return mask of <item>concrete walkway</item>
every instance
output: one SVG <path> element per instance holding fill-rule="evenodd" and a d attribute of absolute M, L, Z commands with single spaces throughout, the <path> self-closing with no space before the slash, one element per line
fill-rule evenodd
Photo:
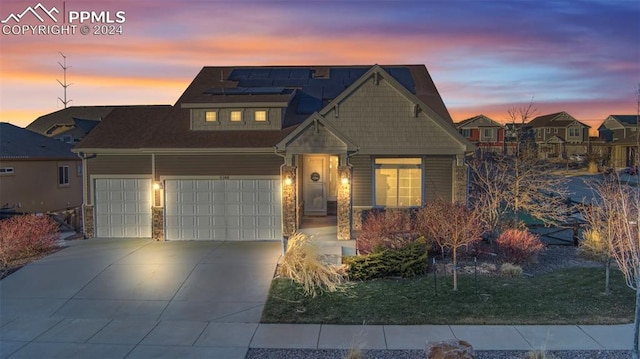
<path fill-rule="evenodd" d="M 279 242 L 156 242 L 145 240 L 88 240 L 70 242 L 70 247 L 25 267 L 0 282 L 0 358 L 244 358 L 248 348 L 371 349 L 423 349 L 424 342 L 457 338 L 469 341 L 476 350 L 527 350 L 543 348 L 547 350 L 630 350 L 633 342 L 631 325 L 601 326 L 450 326 L 444 325 L 396 326 L 359 325 L 353 326 L 319 325 L 258 324 L 281 247 Z"/>

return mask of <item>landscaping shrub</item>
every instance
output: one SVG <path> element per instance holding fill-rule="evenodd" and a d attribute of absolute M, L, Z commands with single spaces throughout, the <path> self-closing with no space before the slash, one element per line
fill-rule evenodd
<path fill-rule="evenodd" d="M 384 249 L 399 249 L 412 242 L 416 239 L 416 234 L 411 231 L 411 221 L 408 213 L 400 211 L 369 211 L 363 223 L 357 239 L 357 249 L 359 254 L 367 254 L 377 252 Z"/>
<path fill-rule="evenodd" d="M 523 273 L 523 269 L 520 266 L 509 263 L 503 263 L 500 268 L 500 272 L 503 276 L 512 278 L 516 278 L 521 277 Z"/>
<path fill-rule="evenodd" d="M 343 258 L 348 267 L 347 272 L 350 280 L 367 280 L 394 276 L 399 277 L 411 277 L 424 274 L 427 264 L 426 265 L 427 253 L 430 248 L 425 239 L 421 237 L 399 249 L 384 249 L 370 254 Z"/>
<path fill-rule="evenodd" d="M 495 241 L 496 248 L 499 256 L 506 262 L 517 264 L 525 264 L 536 260 L 538 253 L 544 249 L 544 245 L 539 239 L 539 237 L 525 230 L 513 229 L 508 229 L 501 233 Z"/>
<path fill-rule="evenodd" d="M 47 216 L 30 214 L 31 215 L 18 216 L 0 221 L 0 265 L 2 269 L 6 269 L 12 261 L 30 257 L 52 249 L 56 246 L 56 242 L 59 237 L 57 224 Z"/>
<path fill-rule="evenodd" d="M 339 285 L 344 282 L 345 276 L 341 267 L 325 263 L 320 260 L 318 253 L 312 238 L 302 233 L 297 233 L 289 238 L 286 252 L 278 269 L 278 274 L 283 277 L 291 279 L 301 285 L 306 296 L 316 296 L 319 290 L 325 290 L 331 292 L 336 291 Z"/>

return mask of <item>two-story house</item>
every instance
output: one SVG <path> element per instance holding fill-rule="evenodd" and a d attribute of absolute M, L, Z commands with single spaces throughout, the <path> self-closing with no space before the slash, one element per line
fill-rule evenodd
<path fill-rule="evenodd" d="M 640 141 L 640 130 L 638 120 L 638 115 L 611 115 L 606 118 L 598 129 L 600 139 L 605 141 L 605 146 L 607 153 L 605 156 L 605 163 L 609 166 L 615 168 L 630 167 L 637 164 L 637 153 Z"/>
<path fill-rule="evenodd" d="M 463 136 L 477 147 L 478 151 L 482 153 L 511 153 L 512 149 L 506 147 L 513 147 L 513 142 L 505 143 L 505 127 L 501 124 L 486 116 L 481 114 L 464 120 L 460 122 L 456 123 L 456 127 Z"/>
<path fill-rule="evenodd" d="M 338 239 L 350 239 L 360 222 L 362 212 L 374 208 L 409 209 L 422 206 L 429 200 L 441 198 L 451 201 L 465 201 L 467 193 L 467 169 L 464 156 L 474 151 L 474 146 L 457 132 L 449 114 L 425 66 L 421 65 L 367 66 L 204 67 L 174 105 L 115 109 L 74 149 L 84 160 L 84 229 L 86 237 L 150 237 L 168 240 L 230 240 L 283 239 L 303 227 L 306 216 L 326 216 L 332 204 L 336 209 Z"/>
<path fill-rule="evenodd" d="M 535 133 L 534 139 L 538 149 L 538 153 L 541 158 L 566 158 L 573 154 L 586 154 L 588 150 L 589 134 L 590 126 L 584 124 L 565 112 L 560 112 L 536 117 L 528 123 Z"/>

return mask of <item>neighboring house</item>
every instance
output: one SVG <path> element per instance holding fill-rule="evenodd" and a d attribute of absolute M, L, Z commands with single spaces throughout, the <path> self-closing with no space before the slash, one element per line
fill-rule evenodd
<path fill-rule="evenodd" d="M 113 110 L 114 106 L 72 106 L 39 117 L 26 127 L 27 129 L 58 140 L 68 143 L 75 144 L 79 142 L 105 117 Z"/>
<path fill-rule="evenodd" d="M 8 123 L 0 123 L 0 204 L 3 210 L 13 210 L 17 212 L 45 212 L 62 210 L 75 207 L 79 207 L 82 203 L 82 170 L 80 157 L 71 152 L 72 145 L 61 142 Z"/>
<path fill-rule="evenodd" d="M 588 150 L 589 130 L 589 126 L 577 120 L 566 112 L 560 112 L 536 117 L 528 123 L 535 133 L 535 142 L 538 148 L 538 153 L 541 158 L 565 158 L 573 154 L 586 154 Z"/>
<path fill-rule="evenodd" d="M 513 151 L 506 148 L 505 137 L 505 127 L 501 124 L 484 115 L 481 114 L 455 124 L 457 129 L 463 136 L 477 147 L 479 151 L 486 153 L 510 153 Z M 507 143 L 510 147 L 514 145 L 513 143 Z"/>
<path fill-rule="evenodd" d="M 640 131 L 638 127 L 638 115 L 611 115 L 606 118 L 598 129 L 600 139 L 605 141 L 607 152 L 605 156 L 605 164 L 611 167 L 618 168 L 634 166 L 637 161 L 636 155 L 639 144 Z"/>
<path fill-rule="evenodd" d="M 408 209 L 423 206 L 426 201 L 440 197 L 450 201 L 465 201 L 467 194 L 467 169 L 464 157 L 475 148 L 456 131 L 449 114 L 426 68 L 422 65 L 390 66 L 367 66 L 217 67 L 204 67 L 174 105 L 115 109 L 73 150 L 84 158 L 85 178 L 84 230 L 87 237 L 149 237 L 168 240 L 203 240 L 279 239 L 290 236 L 302 226 L 304 216 L 326 216 L 332 204 L 336 209 L 338 238 L 349 239 L 360 224 L 362 212 L 374 208 Z"/>

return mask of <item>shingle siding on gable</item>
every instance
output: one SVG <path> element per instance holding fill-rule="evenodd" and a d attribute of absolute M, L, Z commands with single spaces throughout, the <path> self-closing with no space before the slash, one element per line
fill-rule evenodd
<path fill-rule="evenodd" d="M 378 154 L 437 153 L 458 153 L 464 151 L 463 146 L 433 120 L 429 119 L 425 113 L 420 111 L 417 118 L 414 115 L 413 103 L 400 93 L 382 78 L 377 86 L 371 78 L 338 105 L 338 118 L 334 108 L 323 116 L 335 126 L 338 131 L 359 145 L 361 154 Z"/>

